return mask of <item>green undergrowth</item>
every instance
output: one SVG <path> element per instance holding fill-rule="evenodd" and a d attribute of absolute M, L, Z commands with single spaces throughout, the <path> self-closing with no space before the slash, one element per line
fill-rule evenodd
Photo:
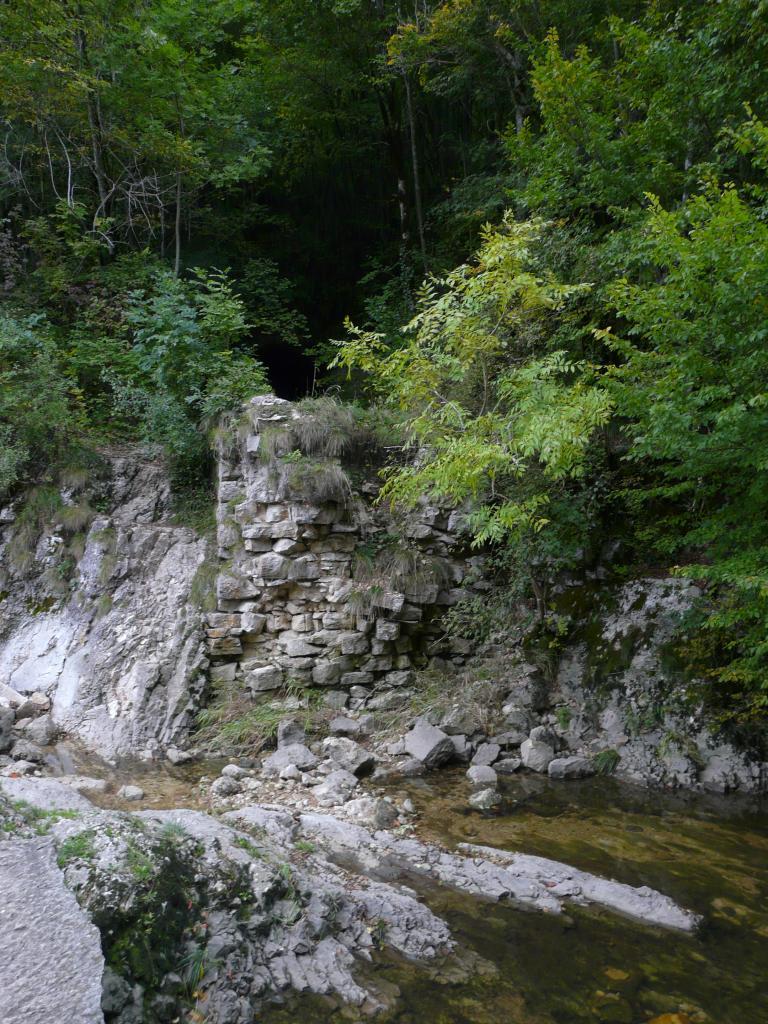
<path fill-rule="evenodd" d="M 183 848 L 179 838 L 162 834 L 150 844 L 136 840 L 128 843 L 127 866 L 132 878 L 130 900 L 92 908 L 92 916 L 102 935 L 102 945 L 106 961 L 118 974 L 151 989 L 156 987 L 164 975 L 178 966 L 182 940 L 199 919 L 204 907 L 204 901 L 197 884 L 195 863 L 190 851 Z"/>
<path fill-rule="evenodd" d="M 387 595 L 395 592 L 418 596 L 427 594 L 434 587 L 442 589 L 451 585 L 450 567 L 446 561 L 438 556 L 423 554 L 414 543 L 398 533 L 388 532 L 371 535 L 356 547 L 352 569 L 353 588 L 348 599 L 351 610 L 360 616 L 373 617 L 383 613 L 387 606 Z"/>
<path fill-rule="evenodd" d="M 508 662 L 503 658 L 489 658 L 461 668 L 445 669 L 428 668 L 418 673 L 413 693 L 406 706 L 391 712 L 377 713 L 377 724 L 386 732 L 400 734 L 406 730 L 414 717 L 432 715 L 440 717 L 454 708 L 473 717 L 478 723 L 478 728 L 488 734 L 498 731 L 501 721 L 501 710 L 503 699 L 509 687 L 505 685 L 504 679 L 508 671 Z"/>
<path fill-rule="evenodd" d="M 322 691 L 292 683 L 262 702 L 257 702 L 247 692 L 239 681 L 214 684 L 208 705 L 198 713 L 196 741 L 206 752 L 248 755 L 256 755 L 275 740 L 279 723 L 287 714 L 285 702 L 299 699 L 302 706 L 289 712 L 309 731 L 322 731 L 332 713 L 322 705 Z"/>
<path fill-rule="evenodd" d="M 12 809 L 21 819 L 25 825 L 32 829 L 37 835 L 45 835 L 49 833 L 51 828 L 58 820 L 76 820 L 80 815 L 78 811 L 69 809 L 53 809 L 47 810 L 34 806 L 23 800 L 12 801 Z"/>
<path fill-rule="evenodd" d="M 75 860 L 92 860 L 96 854 L 95 839 L 95 831 L 87 830 L 64 840 L 57 849 L 57 862 L 60 868 L 64 868 L 71 862 Z"/>

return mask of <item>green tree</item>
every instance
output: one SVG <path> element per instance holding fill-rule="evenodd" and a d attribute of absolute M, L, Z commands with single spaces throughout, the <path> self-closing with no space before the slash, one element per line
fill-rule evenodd
<path fill-rule="evenodd" d="M 712 633 L 715 661 L 707 670 L 724 685 L 719 699 L 733 714 L 746 715 L 768 708 L 768 470 L 764 441 L 768 428 L 768 311 L 764 297 L 768 289 L 768 228 L 733 187 L 711 188 L 676 211 L 666 211 L 654 200 L 646 224 L 642 255 L 657 272 L 647 283 L 616 282 L 609 290 L 611 300 L 627 326 L 620 339 L 605 331 L 602 336 L 621 359 L 607 374 L 607 386 L 632 442 L 627 457 L 641 469 L 643 484 L 630 494 L 635 506 L 650 505 L 653 522 L 640 515 L 643 532 L 662 552 L 681 559 L 680 572 L 711 584 L 712 613 L 701 625 Z"/>

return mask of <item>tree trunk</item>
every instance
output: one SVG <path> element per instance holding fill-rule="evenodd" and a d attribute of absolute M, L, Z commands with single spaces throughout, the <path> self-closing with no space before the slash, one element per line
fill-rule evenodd
<path fill-rule="evenodd" d="M 425 273 L 427 269 L 427 262 L 422 205 L 421 187 L 416 140 L 416 132 L 412 99 L 410 82 L 407 72 L 403 71 L 403 78 L 406 96 L 406 107 L 409 126 L 414 192 L 414 202 L 420 247 Z"/>
<path fill-rule="evenodd" d="M 92 87 L 89 84 L 86 96 L 86 102 L 93 166 L 93 171 L 99 197 L 99 204 L 94 214 L 94 226 L 97 219 L 100 215 L 106 215 L 110 193 L 104 164 L 102 139 L 103 132 L 97 98 Z M 75 31 L 75 45 L 83 68 L 90 73 L 90 66 L 87 52 L 85 36 L 81 28 Z M 111 240 L 107 239 L 111 251 L 113 246 Z"/>
<path fill-rule="evenodd" d="M 182 177 L 180 169 L 176 175 L 176 200 L 175 223 L 175 241 L 174 274 L 177 278 L 180 275 L 181 263 L 181 236 L 182 214 Z"/>

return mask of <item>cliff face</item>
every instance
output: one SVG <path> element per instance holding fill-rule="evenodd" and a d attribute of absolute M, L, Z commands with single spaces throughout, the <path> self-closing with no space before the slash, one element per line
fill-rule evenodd
<path fill-rule="evenodd" d="M 39 533 L 23 565 L 15 563 L 12 552 L 24 526 L 23 500 L 1 513 L 0 683 L 21 694 L 46 693 L 55 725 L 101 755 L 151 757 L 176 744 L 185 745 L 207 681 L 229 684 L 256 700 L 274 698 L 288 687 L 324 687 L 329 700 L 358 707 L 370 699 L 384 707 L 389 695 L 412 684 L 414 669 L 437 657 L 462 661 L 469 645 L 442 636 L 440 613 L 467 593 L 461 584 L 478 570 L 478 559 L 455 555 L 461 516 L 425 506 L 394 542 L 392 518 L 372 510 L 369 498 L 376 485 L 359 480 L 353 487 L 336 458 L 296 460 L 290 448 L 290 426 L 301 418 L 291 404 L 266 395 L 248 403 L 246 420 L 223 436 L 218 453 L 218 559 L 207 542 L 171 521 L 168 480 L 161 467 L 139 451 L 111 457 L 109 479 L 98 503 L 109 510 L 91 519 L 77 558 L 66 554 L 64 519 L 77 500 L 62 491 L 60 510 Z M 284 434 L 273 458 L 263 458 L 265 430 Z M 361 570 L 360 549 L 370 552 L 369 570 Z M 68 559 L 74 564 L 63 587 L 60 578 Z"/>
<path fill-rule="evenodd" d="M 3 511 L 1 560 L 4 599 L 0 604 L 0 682 L 22 694 L 42 691 L 50 698 L 52 718 L 60 730 L 82 740 L 87 747 L 107 757 L 127 755 L 151 756 L 186 735 L 195 701 L 204 684 L 205 659 L 201 638 L 201 612 L 189 601 L 192 583 L 205 555 L 206 543 L 188 529 L 172 525 L 169 513 L 169 486 L 162 467 L 137 452 L 109 458 L 110 472 L 102 505 L 110 510 L 92 519 L 84 538 L 84 548 L 65 587 L 50 588 L 62 564 L 62 525 L 55 521 L 38 536 L 31 559 L 19 569 L 12 558 L 13 542 L 22 527 L 17 508 Z"/>
<path fill-rule="evenodd" d="M 768 764 L 716 736 L 696 696 L 695 682 L 687 677 L 674 652 L 681 621 L 699 595 L 698 588 L 685 579 L 647 577 L 624 582 L 594 579 L 563 589 L 555 600 L 571 625 L 567 641 L 555 646 L 555 656 L 545 657 L 552 640 L 532 644 L 527 653 L 538 662 L 521 673 L 521 683 L 506 696 L 509 704 L 525 707 L 535 725 L 546 725 L 558 756 L 577 755 L 603 765 L 626 781 L 650 787 L 748 793 L 764 792 L 768 783 Z"/>
<path fill-rule="evenodd" d="M 311 688 L 314 699 L 336 709 L 407 712 L 417 684 L 416 671 L 428 666 L 438 670 L 441 690 L 454 694 L 456 678 L 476 674 L 499 692 L 510 719 L 504 728 L 505 744 L 538 741 L 543 726 L 554 754 L 607 759 L 621 776 L 641 784 L 755 792 L 765 787 L 768 770 L 714 737 L 684 697 L 686 682 L 666 656 L 679 621 L 697 590 L 682 581 L 638 580 L 618 588 L 602 578 L 563 587 L 557 601 L 568 635 L 545 636 L 537 654 L 511 641 L 487 671 L 476 645 L 445 630 L 444 613 L 459 601 L 486 593 L 482 561 L 467 545 L 461 512 L 424 503 L 406 520 L 374 502 L 379 480 L 369 438 L 352 443 L 336 423 L 315 419 L 346 413 L 260 396 L 249 401 L 240 420 L 219 434 L 216 543 L 172 522 L 168 481 L 162 467 L 139 451 L 110 455 L 107 478 L 92 491 L 92 506 L 78 547 L 71 540 L 80 495 L 60 491 L 44 526 L 29 530 L 29 498 L 0 511 L 0 706 L 34 693 L 49 700 L 53 725 L 101 755 L 152 757 L 190 744 L 196 713 L 206 701 L 279 702 L 288 709 Z"/>

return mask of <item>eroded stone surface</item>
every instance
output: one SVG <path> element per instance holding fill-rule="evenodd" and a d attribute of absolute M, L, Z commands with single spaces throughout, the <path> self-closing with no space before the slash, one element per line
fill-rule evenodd
<path fill-rule="evenodd" d="M 52 1024 L 57 1021 L 73 1024 L 99 1024 L 104 1020 L 101 1008 L 103 962 L 99 933 L 64 882 L 64 878 L 56 863 L 54 843 L 50 838 L 30 838 L 0 841 L 0 947 L 3 951 L 0 971 L 0 1019 L 5 1024 Z"/>
<path fill-rule="evenodd" d="M 206 555 L 206 543 L 188 529 L 172 525 L 168 479 L 161 466 L 140 451 L 111 459 L 110 513 L 94 517 L 88 530 L 84 553 L 77 566 L 73 592 L 62 599 L 46 593 L 44 571 L 55 568 L 58 545 L 55 523 L 37 546 L 33 567 L 22 574 L 7 563 L 2 566 L 10 577 L 0 633 L 0 682 L 21 695 L 41 691 L 51 699 L 51 725 L 80 739 L 91 749 L 106 756 L 125 755 L 150 756 L 186 736 L 203 683 L 204 653 L 200 610 L 190 600 L 193 581 Z M 14 524 L 2 524 L 0 541 L 13 537 Z M 37 728 L 42 742 L 50 740 L 50 731 Z M 29 606 L 41 609 L 31 615 Z"/>

